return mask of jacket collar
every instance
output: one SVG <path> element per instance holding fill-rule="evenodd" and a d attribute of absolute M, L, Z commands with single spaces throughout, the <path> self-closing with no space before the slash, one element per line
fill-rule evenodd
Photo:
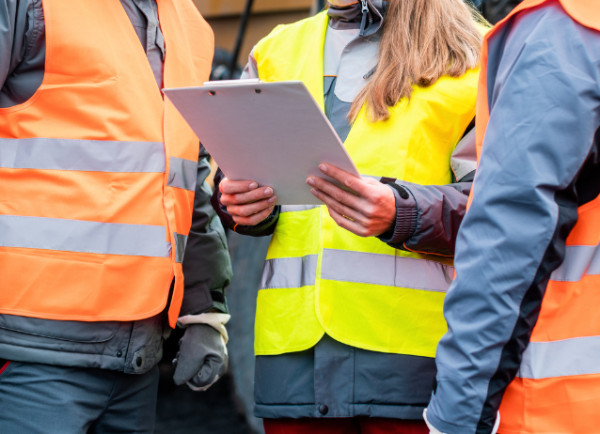
<path fill-rule="evenodd" d="M 356 29 L 360 28 L 363 15 L 362 12 L 362 3 L 360 0 L 355 3 L 344 7 L 330 6 L 328 10 L 328 14 L 330 18 L 329 26 L 333 28 L 342 30 L 347 29 Z M 380 28 L 383 22 L 388 2 L 387 0 L 367 0 L 369 10 L 364 35 L 367 36 L 376 33 Z"/>

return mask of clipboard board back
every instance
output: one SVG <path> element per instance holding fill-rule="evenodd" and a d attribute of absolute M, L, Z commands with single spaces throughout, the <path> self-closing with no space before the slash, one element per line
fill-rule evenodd
<path fill-rule="evenodd" d="M 302 82 L 298 81 L 263 83 L 256 80 L 240 80 L 226 82 L 207 82 L 204 87 L 165 89 L 165 93 L 181 114 L 228 178 L 234 180 L 254 180 L 261 186 L 272 186 L 276 192 L 278 205 L 321 205 L 322 203 L 310 193 L 310 188 L 305 182 L 307 177 L 312 175 L 333 181 L 320 172 L 317 166 L 321 163 L 332 164 L 358 177 L 359 173 L 332 126 Z"/>

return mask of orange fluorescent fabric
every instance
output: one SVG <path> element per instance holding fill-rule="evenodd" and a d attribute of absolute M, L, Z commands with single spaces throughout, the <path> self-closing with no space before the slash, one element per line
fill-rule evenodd
<path fill-rule="evenodd" d="M 534 380 L 517 378 L 510 384 L 506 391 L 500 408 L 501 424 L 498 433 L 503 434 L 536 434 L 541 433 L 554 434 L 558 433 L 579 434 L 592 434 L 598 432 L 598 412 L 600 400 L 600 374 Z"/>
<path fill-rule="evenodd" d="M 46 30 L 46 63 L 43 83 L 31 99 L 15 107 L 0 109 L 0 141 L 15 157 L 0 161 L 0 226 L 8 235 L 0 239 L 0 313 L 59 320 L 98 321 L 128 321 L 150 317 L 162 311 L 168 303 L 170 284 L 176 278 L 169 312 L 170 325 L 175 326 L 183 296 L 182 252 L 176 250 L 176 233 L 182 239 L 190 233 L 194 188 L 173 182 L 180 174 L 175 166 L 193 169 L 199 155 L 199 141 L 171 103 L 163 99 L 142 46 L 119 0 L 88 1 L 70 0 L 43 0 Z M 157 0 L 160 24 L 165 40 L 164 87 L 199 86 L 208 79 L 213 52 L 213 33 L 190 0 Z"/>

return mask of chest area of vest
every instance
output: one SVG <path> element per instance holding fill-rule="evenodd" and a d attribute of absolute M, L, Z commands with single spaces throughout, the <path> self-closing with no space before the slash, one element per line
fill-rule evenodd
<path fill-rule="evenodd" d="M 81 2 L 74 0 L 44 0 L 44 6 L 47 47 L 44 84 L 58 92 L 75 91 L 85 103 L 96 97 L 95 104 L 105 104 L 109 101 L 125 106 L 144 104 L 159 109 L 164 103 L 160 87 L 157 83 L 147 55 L 125 10 L 119 1 Z M 194 66 L 194 60 L 202 50 L 191 46 L 188 34 L 196 34 L 187 27 L 195 25 L 202 27 L 203 22 L 195 22 L 196 17 L 182 17 L 177 3 L 172 0 L 157 1 L 160 26 L 165 40 L 166 52 L 163 64 L 163 87 L 177 87 L 198 85 L 200 72 Z"/>

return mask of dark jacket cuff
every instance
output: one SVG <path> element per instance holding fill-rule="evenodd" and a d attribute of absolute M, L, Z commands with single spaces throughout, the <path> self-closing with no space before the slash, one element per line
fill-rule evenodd
<path fill-rule="evenodd" d="M 416 200 L 410 192 L 397 184 L 393 183 L 386 183 L 394 192 L 396 207 L 396 220 L 392 229 L 378 237 L 382 241 L 389 244 L 396 249 L 396 245 L 401 245 L 413 235 L 416 229 L 417 223 L 417 207 Z"/>

